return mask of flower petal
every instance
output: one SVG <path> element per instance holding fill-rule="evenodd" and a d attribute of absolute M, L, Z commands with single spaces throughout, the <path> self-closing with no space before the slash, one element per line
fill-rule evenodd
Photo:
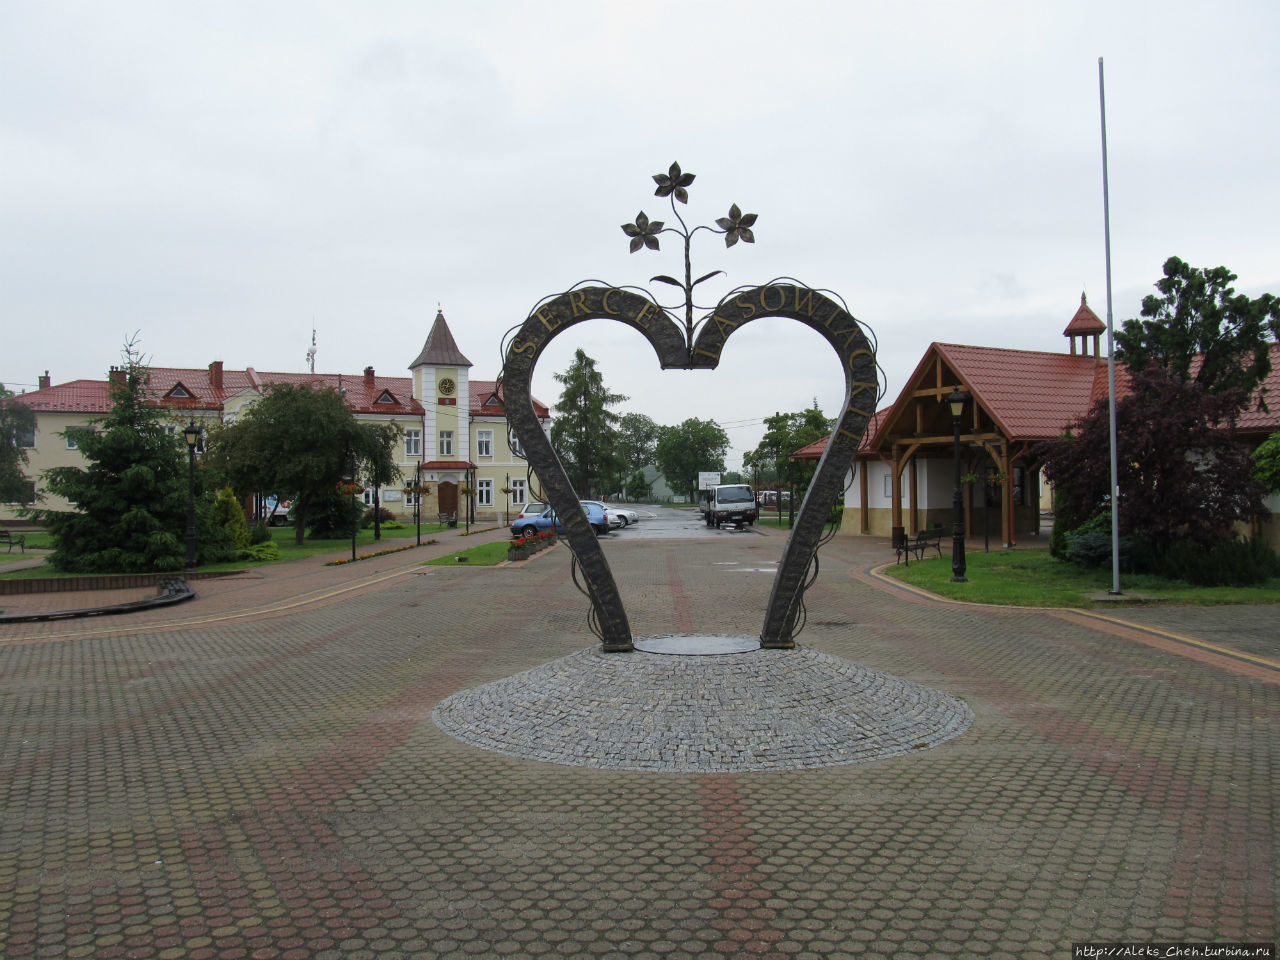
<path fill-rule="evenodd" d="M 682 187 L 676 187 L 674 191 L 676 199 L 683 203 L 688 203 L 688 192 Z"/>
<path fill-rule="evenodd" d="M 738 241 L 739 235 L 739 230 L 732 230 L 726 233 L 725 238 L 726 247 L 731 247 Z"/>
<path fill-rule="evenodd" d="M 650 249 L 657 250 L 659 249 L 659 241 L 657 237 L 649 235 L 645 235 L 643 239 L 644 246 Z"/>
<path fill-rule="evenodd" d="M 641 232 L 637 226 L 633 223 L 621 224 L 621 228 L 627 236 L 632 237 L 638 236 Z"/>
<path fill-rule="evenodd" d="M 636 217 L 635 223 L 640 232 L 646 232 L 649 226 L 649 221 L 646 214 L 641 210 Z"/>
<path fill-rule="evenodd" d="M 634 253 L 644 245 L 644 238 L 640 236 L 634 236 L 630 242 L 630 253 Z"/>
<path fill-rule="evenodd" d="M 647 225 L 649 226 L 646 231 L 649 234 L 656 234 L 663 229 L 664 221 L 653 221 Z"/>
<path fill-rule="evenodd" d="M 741 220 L 742 215 L 740 209 L 736 203 L 730 205 L 729 218 L 735 221 Z"/>
<path fill-rule="evenodd" d="M 752 230 L 746 227 L 741 227 L 738 232 L 744 242 L 750 243 L 754 243 L 754 236 Z"/>
<path fill-rule="evenodd" d="M 734 228 L 734 222 L 731 218 L 717 218 L 715 222 L 718 227 L 720 227 L 722 231 L 728 231 Z"/>
<path fill-rule="evenodd" d="M 753 213 L 749 213 L 741 217 L 740 223 L 744 227 L 749 227 L 753 226 L 759 216 Z"/>

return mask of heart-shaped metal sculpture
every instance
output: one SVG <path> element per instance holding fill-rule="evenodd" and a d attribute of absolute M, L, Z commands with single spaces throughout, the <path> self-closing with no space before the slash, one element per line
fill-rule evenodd
<path fill-rule="evenodd" d="M 591 319 L 612 319 L 638 330 L 654 348 L 662 369 L 715 369 L 728 337 L 750 321 L 766 317 L 788 317 L 813 328 L 829 342 L 839 357 L 847 382 L 844 403 L 780 561 L 760 638 L 764 648 L 791 648 L 806 578 L 826 522 L 872 415 L 878 394 L 874 348 L 858 322 L 839 304 L 815 289 L 783 281 L 737 291 L 721 301 L 690 345 L 685 331 L 656 302 L 629 289 L 585 285 L 539 305 L 510 342 L 503 367 L 503 398 L 509 422 L 564 529 L 568 542 L 580 565 L 606 651 L 628 651 L 633 648 L 630 627 L 610 567 L 563 468 L 537 418 L 531 396 L 532 374 L 539 356 L 552 339 L 570 326 Z"/>

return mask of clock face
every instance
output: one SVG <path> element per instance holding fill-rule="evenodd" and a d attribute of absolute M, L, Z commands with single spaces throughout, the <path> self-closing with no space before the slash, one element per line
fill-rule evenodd
<path fill-rule="evenodd" d="M 448 396 L 453 394 L 456 388 L 455 382 L 450 378 L 442 378 L 438 384 L 438 388 L 441 394 Z"/>

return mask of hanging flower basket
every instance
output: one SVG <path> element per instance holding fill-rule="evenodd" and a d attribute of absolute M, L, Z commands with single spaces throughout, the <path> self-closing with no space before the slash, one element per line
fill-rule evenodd
<path fill-rule="evenodd" d="M 335 485 L 335 489 L 340 495 L 349 496 L 354 496 L 359 494 L 363 491 L 363 487 L 358 484 L 348 481 L 340 481 Z"/>

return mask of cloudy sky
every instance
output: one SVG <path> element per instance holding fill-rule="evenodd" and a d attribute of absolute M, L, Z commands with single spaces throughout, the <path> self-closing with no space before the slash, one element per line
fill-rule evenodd
<path fill-rule="evenodd" d="M 303 371 L 314 326 L 319 371 L 405 375 L 440 307 L 479 379 L 497 375 L 500 338 L 542 299 L 588 279 L 629 286 L 684 268 L 677 237 L 632 256 L 620 227 L 641 212 L 671 222 L 669 201 L 654 197 L 652 176 L 676 161 L 698 177 L 681 212 L 690 225 L 712 223 L 734 203 L 758 215 L 753 246 L 699 232 L 692 247 L 693 273 L 727 272 L 700 288 L 707 303 L 736 287 L 788 276 L 838 293 L 876 337 L 890 403 L 931 340 L 1057 351 L 1082 291 L 1106 319 L 1098 57 L 1106 60 L 1115 321 L 1134 316 L 1168 256 L 1233 269 L 1243 292 L 1280 292 L 1279 6 L 1273 2 L 902 2 L 558 2 L 387 0 L 361 3 L 3 0 L 0 16 L 0 383 L 30 390 L 46 368 L 55 382 L 102 377 L 132 335 L 153 364 Z M 659 372 L 638 333 L 600 320 L 560 336 L 539 365 L 534 391 L 550 402 L 559 394 L 552 377 L 580 346 L 596 359 L 610 388 L 631 397 L 622 407 L 670 424 L 697 415 L 729 426 L 736 458 L 759 442 L 761 417 L 813 403 L 834 414 L 843 388 L 834 355 L 816 335 L 787 320 L 757 322 L 732 339 L 716 373 Z"/>

